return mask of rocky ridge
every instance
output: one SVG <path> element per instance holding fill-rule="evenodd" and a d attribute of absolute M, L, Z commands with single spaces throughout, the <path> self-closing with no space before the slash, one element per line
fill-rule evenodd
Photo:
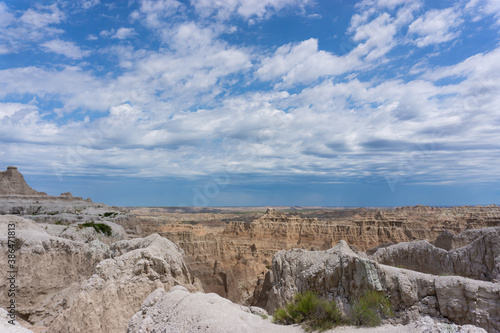
<path fill-rule="evenodd" d="M 374 247 L 418 240 L 433 242 L 446 231 L 452 234 L 465 230 L 464 236 L 455 237 L 454 242 L 463 246 L 471 242 L 473 237 L 472 228 L 482 228 L 500 225 L 500 208 L 496 206 L 484 207 L 468 207 L 436 208 L 420 206 L 392 209 L 361 209 L 315 212 L 305 216 L 298 214 L 285 214 L 270 208 L 260 217 L 250 222 L 230 221 L 222 225 L 218 224 L 209 228 L 204 224 L 169 223 L 163 224 L 157 219 L 138 219 L 141 231 L 145 234 L 157 232 L 183 248 L 187 255 L 187 262 L 194 274 L 200 278 L 207 292 L 214 292 L 235 302 L 246 304 L 257 304 L 256 296 L 265 282 L 265 275 L 275 253 L 283 249 L 302 248 L 312 250 L 327 250 L 343 239 L 356 250 L 368 251 Z"/>
<path fill-rule="evenodd" d="M 267 295 L 266 309 L 271 312 L 289 302 L 297 292 L 311 290 L 330 299 L 335 299 L 345 313 L 349 313 L 352 300 L 366 290 L 374 290 L 386 292 L 396 313 L 393 323 L 407 324 L 418 319 L 422 315 L 445 318 L 457 324 L 469 324 L 481 327 L 490 332 L 500 332 L 500 284 L 454 276 L 436 276 L 380 264 L 358 255 L 352 251 L 345 242 L 341 241 L 336 247 L 325 251 L 311 251 L 300 249 L 279 251 L 274 257 L 272 267 L 271 287 Z"/>
<path fill-rule="evenodd" d="M 183 285 L 191 291 L 201 290 L 199 283 L 192 275 L 185 264 L 183 251 L 170 241 L 156 234 L 147 237 L 121 241 L 108 245 L 91 237 L 87 241 L 75 240 L 50 235 L 44 227 L 32 221 L 14 216 L 0 216 L 0 253 L 7 258 L 7 224 L 15 224 L 16 234 L 16 264 L 20 272 L 17 278 L 16 308 L 18 317 L 38 327 L 42 327 L 41 332 L 99 332 L 116 333 L 125 331 L 130 318 L 140 307 L 144 299 L 157 288 L 163 288 L 167 290 L 175 285 Z M 0 261 L 0 307 L 7 307 L 8 298 L 6 285 L 8 283 L 6 261 Z"/>
<path fill-rule="evenodd" d="M 370 258 L 380 263 L 393 266 L 399 266 L 421 272 L 433 274 L 440 274 L 457 275 L 478 280 L 500 282 L 500 227 L 470 230 L 452 237 L 462 240 L 467 238 L 471 243 L 455 249 L 448 250 L 437 247 L 425 240 L 409 242 L 404 242 L 394 245 L 378 249 Z M 470 237 L 473 235 L 477 237 Z"/>
<path fill-rule="evenodd" d="M 133 237 L 137 237 L 141 232 L 136 222 L 136 218 L 125 209 L 108 205 L 101 203 L 94 203 L 90 198 L 86 199 L 73 196 L 69 191 L 58 196 L 51 196 L 33 189 L 27 184 L 23 176 L 16 167 L 9 166 L 6 171 L 0 172 L 0 215 L 14 215 L 30 219 L 40 223 L 55 224 L 70 226 L 90 222 L 95 222 L 109 225 L 113 230 L 115 234 L 115 240 Z"/>

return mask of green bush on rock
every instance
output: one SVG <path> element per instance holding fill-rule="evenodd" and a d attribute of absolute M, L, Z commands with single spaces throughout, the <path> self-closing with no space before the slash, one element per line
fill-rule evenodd
<path fill-rule="evenodd" d="M 388 298 L 383 294 L 385 293 L 372 290 L 366 290 L 361 297 L 358 298 L 354 301 L 352 309 L 352 323 L 358 326 L 376 326 L 381 324 L 381 319 L 394 316 L 392 306 Z"/>
<path fill-rule="evenodd" d="M 101 223 L 88 222 L 86 223 L 78 225 L 83 228 L 84 227 L 92 227 L 98 232 L 100 232 L 104 234 L 109 237 L 112 235 L 112 228 L 108 225 Z"/>
<path fill-rule="evenodd" d="M 391 303 L 384 293 L 372 290 L 365 290 L 362 295 L 352 301 L 352 310 L 351 317 L 347 319 L 343 319 L 340 309 L 337 306 L 335 301 L 327 301 L 321 298 L 315 293 L 311 291 L 296 294 L 292 302 L 286 304 L 284 308 L 277 309 L 274 314 L 273 319 L 274 323 L 287 325 L 294 324 L 301 324 L 303 328 L 307 331 L 317 330 L 321 331 L 326 330 L 343 323 L 359 326 L 376 326 L 381 324 L 382 319 L 389 317 L 394 315 Z"/>
<path fill-rule="evenodd" d="M 288 325 L 296 323 L 297 324 L 301 324 L 306 331 L 317 330 L 323 331 L 331 328 L 337 325 L 341 322 L 341 313 L 336 304 L 335 301 L 327 301 L 322 299 L 315 293 L 307 290 L 306 292 L 297 294 L 292 302 L 287 304 L 284 308 L 276 310 L 272 321 L 276 323 Z"/>

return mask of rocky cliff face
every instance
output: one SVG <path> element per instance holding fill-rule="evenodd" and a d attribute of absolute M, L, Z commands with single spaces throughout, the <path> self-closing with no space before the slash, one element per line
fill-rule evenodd
<path fill-rule="evenodd" d="M 188 265 L 201 280 L 206 291 L 215 292 L 236 302 L 246 304 L 257 304 L 257 297 L 266 279 L 265 275 L 275 253 L 283 249 L 302 248 L 312 250 L 324 250 L 330 248 L 342 239 L 359 250 L 365 251 L 382 244 L 393 244 L 418 240 L 433 242 L 447 229 L 452 236 L 451 246 L 455 246 L 459 243 L 464 244 L 470 239 L 479 237 L 469 230 L 462 236 L 453 237 L 454 233 L 473 228 L 482 228 L 500 224 L 500 208 L 495 206 L 487 207 L 467 207 L 437 208 L 417 206 L 392 209 L 361 209 L 311 212 L 307 215 L 285 214 L 269 208 L 261 217 L 249 222 L 229 221 L 221 226 L 220 221 L 212 226 L 208 223 L 198 224 L 161 223 L 155 218 L 138 220 L 143 233 L 157 232 L 171 240 L 186 251 Z M 216 215 L 210 217 L 216 222 Z M 494 277 L 485 277 L 486 281 Z"/>
<path fill-rule="evenodd" d="M 16 294 L 17 311 L 20 317 L 33 323 L 37 323 L 44 326 L 51 322 L 58 314 L 70 305 L 72 301 L 71 294 L 78 290 L 78 286 L 92 275 L 95 266 L 109 256 L 108 246 L 97 240 L 86 243 L 73 241 L 68 239 L 52 236 L 41 226 L 29 220 L 13 216 L 0 216 L 0 251 L 2 258 L 7 258 L 8 246 L 7 224 L 15 224 L 16 266 L 20 269 L 16 281 L 19 287 Z M 9 299 L 7 292 L 7 270 L 7 260 L 0 260 L 0 307 L 4 307 Z"/>
<path fill-rule="evenodd" d="M 130 318 L 140 307 L 144 299 L 157 288 L 168 289 L 176 285 L 183 285 L 193 291 L 201 290 L 201 288 L 184 263 L 184 252 L 170 241 L 156 234 L 144 238 L 117 242 L 110 247 L 111 258 L 101 261 L 95 268 L 94 274 L 83 284 L 75 297 L 72 306 L 56 318 L 49 328 L 50 332 L 59 333 L 73 332 L 90 333 L 120 333 L 125 331 Z"/>
<path fill-rule="evenodd" d="M 88 233 L 85 229 L 77 229 L 70 231 L 69 226 L 40 225 L 32 221 L 17 216 L 0 216 L 0 254 L 7 259 L 8 245 L 7 224 L 15 224 L 15 242 L 16 264 L 19 270 L 17 277 L 16 309 L 20 318 L 49 332 L 121 333 L 125 331 L 130 318 L 140 307 L 144 299 L 153 291 L 158 288 L 170 289 L 173 285 L 183 285 L 190 290 L 195 291 L 201 290 L 201 286 L 189 271 L 184 261 L 184 252 L 170 241 L 156 234 L 147 237 L 120 241 L 109 246 L 94 238 L 95 232 Z M 0 307 L 6 308 L 10 298 L 7 294 L 7 261 L 0 262 Z M 67 228 L 66 238 L 50 235 L 57 233 L 60 227 Z M 76 235 L 81 231 L 83 235 Z"/>
<path fill-rule="evenodd" d="M 436 276 L 379 264 L 355 254 L 345 242 L 341 241 L 336 247 L 325 251 L 310 251 L 298 249 L 278 252 L 273 259 L 272 270 L 272 285 L 269 291 L 266 307 L 270 312 L 290 301 L 296 293 L 311 290 L 336 301 L 348 314 L 353 299 L 365 290 L 373 290 L 384 291 L 388 296 L 396 313 L 395 321 L 405 323 L 416 320 L 420 315 L 429 315 L 435 317 L 443 316 L 458 324 L 470 324 L 482 327 L 489 332 L 500 332 L 500 284 L 476 280 L 455 276 Z"/>
<path fill-rule="evenodd" d="M 472 242 L 463 246 L 449 251 L 435 246 L 426 241 L 405 242 L 379 249 L 370 258 L 380 263 L 395 266 L 399 266 L 425 273 L 436 274 L 441 274 L 458 275 L 478 280 L 491 281 L 497 282 L 500 281 L 500 227 L 479 229 L 472 232 L 467 230 L 466 235 L 460 234 L 452 237 L 452 243 L 454 238 L 458 238 L 462 244 L 466 238 Z M 469 237 L 473 235 L 478 237 Z"/>
<path fill-rule="evenodd" d="M 0 171 L 0 195 L 46 195 L 46 193 L 39 192 L 31 188 L 26 182 L 22 174 L 18 171 L 17 167 L 9 166 L 6 171 Z"/>

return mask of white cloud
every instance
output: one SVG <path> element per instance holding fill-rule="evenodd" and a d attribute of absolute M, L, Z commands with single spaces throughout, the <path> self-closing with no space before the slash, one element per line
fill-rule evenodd
<path fill-rule="evenodd" d="M 61 40 L 51 40 L 40 45 L 48 52 L 51 52 L 63 55 L 69 58 L 74 59 L 81 59 L 87 56 L 92 52 L 81 50 L 75 43 Z"/>
<path fill-rule="evenodd" d="M 454 39 L 461 33 L 457 28 L 463 23 L 463 19 L 460 16 L 460 12 L 453 8 L 447 8 L 442 10 L 430 10 L 410 24 L 408 31 L 409 33 L 418 35 L 415 41 L 418 47 L 424 47 L 433 44 L 437 44 L 449 41 Z"/>
<path fill-rule="evenodd" d="M 15 17 L 9 10 L 5 3 L 1 2 L 0 5 L 0 28 L 4 28 L 14 23 L 16 19 L 15 18 Z"/>
<path fill-rule="evenodd" d="M 60 11 L 56 4 L 50 6 L 44 7 L 45 11 L 37 11 L 31 8 L 25 11 L 20 18 L 20 21 L 27 24 L 37 28 L 42 28 L 52 24 L 56 24 L 61 22 L 65 17 L 64 12 Z"/>
<path fill-rule="evenodd" d="M 348 58 L 336 56 L 324 51 L 318 50 L 318 41 L 315 39 L 310 39 L 295 45 L 290 44 L 282 46 L 276 50 L 272 57 L 269 57 L 262 60 L 261 65 L 256 72 L 257 76 L 262 80 L 271 80 L 280 79 L 284 86 L 290 86 L 299 83 L 310 83 L 321 77 L 341 74 L 352 69 L 353 65 Z"/>
<path fill-rule="evenodd" d="M 183 5 L 182 3 L 176 0 L 140 0 L 140 12 L 133 12 L 131 15 L 131 19 L 136 20 L 140 18 L 142 13 L 144 17 L 145 25 L 153 28 L 157 28 L 161 27 L 163 23 L 163 19 L 176 13 Z"/>
<path fill-rule="evenodd" d="M 89 9 L 95 6 L 100 3 L 100 0 L 81 0 L 81 7 L 84 9 Z"/>
<path fill-rule="evenodd" d="M 397 28 L 389 14 L 385 13 L 380 15 L 369 23 L 359 26 L 355 29 L 353 39 L 356 42 L 365 42 L 360 44 L 351 52 L 353 56 L 360 57 L 365 57 L 365 61 L 369 62 L 377 59 L 383 56 L 393 48 L 397 44 L 394 38 L 397 32 Z"/>
<path fill-rule="evenodd" d="M 191 0 L 192 5 L 196 8 L 196 10 L 201 16 L 206 17 L 214 15 L 219 19 L 227 20 L 233 15 L 238 15 L 247 20 L 254 19 L 261 19 L 266 18 L 285 8 L 297 8 L 301 11 L 304 11 L 305 7 L 311 4 L 312 0 Z"/>
<path fill-rule="evenodd" d="M 30 104 L 14 103 L 0 103 L 0 120 L 3 118 L 13 116 L 16 112 L 24 110 L 37 110 L 36 106 Z"/>
<path fill-rule="evenodd" d="M 465 7 L 465 12 L 472 13 L 474 22 L 480 20 L 485 16 L 492 15 L 497 19 L 496 24 L 499 25 L 500 23 L 500 2 L 497 0 L 470 0 Z"/>
<path fill-rule="evenodd" d="M 112 36 L 115 32 L 114 28 L 109 30 L 104 30 L 100 31 L 99 36 L 104 37 L 108 37 Z"/>
<path fill-rule="evenodd" d="M 135 28 L 130 28 L 120 27 L 116 32 L 112 37 L 112 38 L 121 39 L 127 39 L 133 37 L 137 34 L 134 29 Z"/>
<path fill-rule="evenodd" d="M 0 45 L 1 53 L 7 53 L 16 52 L 30 43 L 35 42 L 39 42 L 51 37 L 61 34 L 63 31 L 52 26 L 60 23 L 65 19 L 65 15 L 55 4 L 50 6 L 37 6 L 36 9 L 30 8 L 23 12 L 18 12 L 10 11 L 8 7 L 4 3 L 0 3 Z"/>

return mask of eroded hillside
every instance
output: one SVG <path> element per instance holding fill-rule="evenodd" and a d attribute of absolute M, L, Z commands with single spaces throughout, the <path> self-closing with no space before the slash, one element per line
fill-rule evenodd
<path fill-rule="evenodd" d="M 279 250 L 297 248 L 312 250 L 324 250 L 334 247 L 340 240 L 344 240 L 356 251 L 365 251 L 373 254 L 377 248 L 405 242 L 424 240 L 439 247 L 450 247 L 449 242 L 468 244 L 467 240 L 454 236 L 465 230 L 500 226 L 500 207 L 492 206 L 470 206 L 443 208 L 420 206 L 380 209 L 375 208 L 337 209 L 303 209 L 282 207 L 283 210 L 255 208 L 251 209 L 209 208 L 166 209 L 158 208 L 136 208 L 131 212 L 138 215 L 139 228 L 144 236 L 156 232 L 176 243 L 186 252 L 188 265 L 195 275 L 200 278 L 206 292 L 214 292 L 233 301 L 245 304 L 258 304 L 262 288 L 274 254 Z"/>

